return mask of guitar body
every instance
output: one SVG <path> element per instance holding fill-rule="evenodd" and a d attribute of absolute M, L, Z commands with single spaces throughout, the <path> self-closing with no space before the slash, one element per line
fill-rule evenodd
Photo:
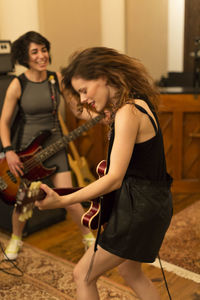
<path fill-rule="evenodd" d="M 35 158 L 35 154 L 42 150 L 41 144 L 51 135 L 50 131 L 42 131 L 37 137 L 33 139 L 27 147 L 21 151 L 17 152 L 22 162 L 29 166 L 28 170 L 24 169 L 24 175 L 22 178 L 14 176 L 10 171 L 7 162 L 6 157 L 0 159 L 0 193 L 2 200 L 8 204 L 14 205 L 16 200 L 15 200 L 17 192 L 20 186 L 20 184 L 23 179 L 27 179 L 30 181 L 35 181 L 52 175 L 56 171 L 56 167 L 50 168 L 46 168 L 41 162 L 37 162 Z"/>
<path fill-rule="evenodd" d="M 100 225 L 104 225 L 108 222 L 112 209 L 114 201 L 113 192 L 106 194 L 99 198 L 98 200 L 96 199 L 92 201 L 89 210 L 82 216 L 81 223 L 85 226 L 92 230 L 96 230 L 98 227 L 100 221 Z M 105 175 L 106 171 L 106 161 L 104 160 L 98 164 L 96 171 L 99 177 L 101 177 Z M 100 215 L 101 213 L 101 217 L 100 219 Z"/>
<path fill-rule="evenodd" d="M 16 178 L 10 171 L 5 157 L 0 160 L 0 193 L 2 200 L 8 204 L 15 204 L 16 200 L 16 196 L 19 188 L 26 180 L 31 181 L 36 181 L 47 177 L 52 175 L 56 170 L 56 166 L 51 168 L 46 168 L 42 163 L 49 158 L 54 155 L 58 152 L 63 149 L 73 140 L 80 136 L 84 132 L 88 130 L 103 118 L 105 116 L 102 114 L 97 116 L 89 121 L 70 132 L 67 136 L 62 137 L 52 144 L 43 149 L 42 145 L 47 138 L 51 135 L 51 132 L 48 130 L 41 131 L 39 135 L 35 137 L 27 147 L 21 151 L 17 152 L 24 166 L 24 175 L 20 178 L 21 177 Z"/>

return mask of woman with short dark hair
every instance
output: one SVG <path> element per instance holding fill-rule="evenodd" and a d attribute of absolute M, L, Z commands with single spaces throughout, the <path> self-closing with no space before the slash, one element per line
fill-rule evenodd
<path fill-rule="evenodd" d="M 20 159 L 15 150 L 24 149 L 41 130 L 48 130 L 51 132 L 51 136 L 46 139 L 43 145 L 45 147 L 52 144 L 58 140 L 62 135 L 60 124 L 58 118 L 58 108 L 60 101 L 60 94 L 62 94 L 61 78 L 61 74 L 57 72 L 51 72 L 47 70 L 50 60 L 50 42 L 38 32 L 30 31 L 20 37 L 12 43 L 11 52 L 13 62 L 21 65 L 27 67 L 27 70 L 19 76 L 13 79 L 8 88 L 3 106 L 1 118 L 1 138 L 8 165 L 11 172 L 15 177 L 23 176 L 23 164 Z M 57 166 L 57 171 L 51 178 L 55 187 L 72 187 L 71 173 L 65 148 L 52 157 L 43 163 L 48 167 Z M 15 208 L 12 216 L 13 232 L 12 236 L 6 251 L 6 258 L 12 259 L 16 259 L 21 246 L 22 234 L 26 221 L 19 219 L 19 214 Z M 83 241 L 87 249 L 94 241 L 94 238 L 91 232 L 85 227 L 81 225 L 81 218 L 84 212 L 80 203 L 72 206 L 66 207 L 68 212 L 71 214 L 73 219 L 79 227 L 83 235 Z M 17 149 L 13 148 L 11 139 L 10 128 L 11 119 L 18 105 L 20 116 L 19 133 L 17 139 Z"/>

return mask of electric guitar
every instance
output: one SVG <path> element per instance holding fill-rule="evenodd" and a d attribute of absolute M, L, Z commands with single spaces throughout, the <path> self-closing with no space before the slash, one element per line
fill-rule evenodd
<path fill-rule="evenodd" d="M 88 211 L 82 216 L 81 223 L 85 226 L 92 230 L 96 230 L 101 225 L 105 226 L 109 219 L 112 209 L 114 201 L 113 192 L 112 192 L 100 197 L 95 199 L 91 201 L 91 205 Z M 16 201 L 15 205 L 16 209 L 20 214 L 19 221 L 24 221 L 28 219 L 32 216 L 32 212 L 34 205 L 35 201 L 43 200 L 45 198 L 46 194 L 40 187 L 41 182 L 39 181 L 30 183 L 30 182 L 23 183 L 18 190 L 16 197 Z M 82 188 L 80 187 L 73 187 L 69 188 L 54 188 L 53 190 L 60 195 L 66 195 L 74 192 Z M 106 161 L 104 160 L 98 164 L 97 168 L 97 172 L 100 177 L 104 176 L 106 171 Z"/>
<path fill-rule="evenodd" d="M 78 186 L 83 187 L 94 181 L 95 181 L 95 177 L 93 175 L 90 170 L 87 162 L 85 158 L 85 157 L 79 155 L 74 143 L 72 141 L 68 143 L 71 150 L 73 157 L 68 153 L 68 158 L 70 166 L 74 173 L 75 173 L 78 185 Z M 61 125 L 62 131 L 64 135 L 67 135 L 69 132 L 65 123 L 60 113 L 57 115 L 59 116 L 59 120 Z"/>
<path fill-rule="evenodd" d="M 81 135 L 81 134 L 89 129 L 102 119 L 104 116 L 103 114 L 96 117 L 85 123 L 69 133 L 67 136 L 63 136 L 54 143 L 50 145 L 43 149 L 42 146 L 43 142 L 52 134 L 49 130 L 41 131 L 39 135 L 35 137 L 27 147 L 21 151 L 17 152 L 24 166 L 23 173 L 25 174 L 21 177 L 15 177 L 10 171 L 7 162 L 6 157 L 0 158 L 0 191 L 1 199 L 8 204 L 15 204 L 16 198 L 15 200 L 16 195 L 21 183 L 26 179 L 30 181 L 36 181 L 47 177 L 52 175 L 56 170 L 56 166 L 51 168 L 46 168 L 42 163 L 50 157 L 54 155 L 67 146 L 69 142 L 75 139 Z"/>
<path fill-rule="evenodd" d="M 16 196 L 16 201 L 15 206 L 16 210 L 19 214 L 19 220 L 23 222 L 24 221 L 32 217 L 33 207 L 34 209 L 34 203 L 37 199 L 37 201 L 43 200 L 46 196 L 46 193 L 40 187 L 41 182 L 39 181 L 33 181 L 35 182 L 28 183 L 24 183 L 19 189 Z M 67 195 L 76 191 L 80 189 L 79 187 L 71 187 L 69 188 L 54 188 L 53 190 L 59 194 L 60 195 Z"/>
<path fill-rule="evenodd" d="M 113 192 L 106 194 L 102 196 L 97 199 L 91 201 L 91 204 L 89 210 L 82 216 L 81 221 L 82 224 L 92 230 L 96 230 L 101 225 L 105 226 L 109 219 L 112 209 L 114 201 L 114 192 L 115 194 L 114 190 Z M 103 160 L 97 165 L 96 171 L 99 177 L 105 176 L 106 172 L 106 162 L 107 161 Z"/>

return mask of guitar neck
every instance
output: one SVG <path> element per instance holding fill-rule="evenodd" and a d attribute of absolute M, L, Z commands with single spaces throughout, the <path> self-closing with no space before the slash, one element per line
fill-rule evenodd
<path fill-rule="evenodd" d="M 72 140 L 70 143 L 69 141 L 69 146 L 73 155 L 73 157 L 76 161 L 80 161 L 80 156 L 77 149 L 76 148 L 75 144 L 74 144 Z M 64 135 L 68 135 L 69 133 L 68 129 L 65 122 L 64 122 L 62 117 L 60 113 L 58 113 L 59 119 L 62 129 L 62 131 Z"/>
<path fill-rule="evenodd" d="M 45 161 L 46 160 L 55 154 L 60 151 L 68 145 L 69 143 L 70 142 L 74 140 L 78 137 L 82 135 L 82 133 L 88 130 L 101 120 L 104 116 L 105 115 L 101 114 L 82 125 L 77 128 L 69 133 L 68 135 L 63 137 L 59 139 L 53 144 L 48 146 L 44 149 L 43 149 L 35 155 L 36 159 L 41 162 Z"/>
<path fill-rule="evenodd" d="M 16 210 L 19 212 L 21 212 L 23 207 L 27 205 L 28 204 L 33 203 L 37 200 L 38 201 L 42 200 L 46 197 L 46 193 L 41 189 L 34 190 L 34 192 L 32 193 L 30 192 L 32 191 L 27 188 L 20 191 L 18 193 L 16 199 Z M 53 190 L 59 194 L 61 196 L 70 194 L 79 190 L 81 188 L 79 187 L 72 187 L 70 188 L 54 188 Z"/>

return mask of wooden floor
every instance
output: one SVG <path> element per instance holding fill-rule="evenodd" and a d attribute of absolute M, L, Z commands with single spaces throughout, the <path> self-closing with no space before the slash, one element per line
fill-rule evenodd
<path fill-rule="evenodd" d="M 82 243 L 82 238 L 76 224 L 75 225 L 68 214 L 66 220 L 34 233 L 23 239 L 30 244 L 54 254 L 75 263 L 79 260 L 84 253 L 84 247 Z M 173 300 L 196 300 L 200 299 L 200 288 L 199 284 L 187 279 L 179 277 L 173 273 L 165 272 L 165 274 L 171 295 Z M 144 271 L 152 280 L 158 288 L 162 296 L 162 300 L 166 300 L 169 299 L 164 282 L 162 274 L 160 269 L 148 264 L 144 264 L 143 267 Z M 174 214 L 196 201 L 200 199 L 200 195 L 189 195 L 191 196 L 181 195 L 174 196 Z M 115 268 L 111 271 L 104 275 L 121 284 L 125 284 Z"/>

